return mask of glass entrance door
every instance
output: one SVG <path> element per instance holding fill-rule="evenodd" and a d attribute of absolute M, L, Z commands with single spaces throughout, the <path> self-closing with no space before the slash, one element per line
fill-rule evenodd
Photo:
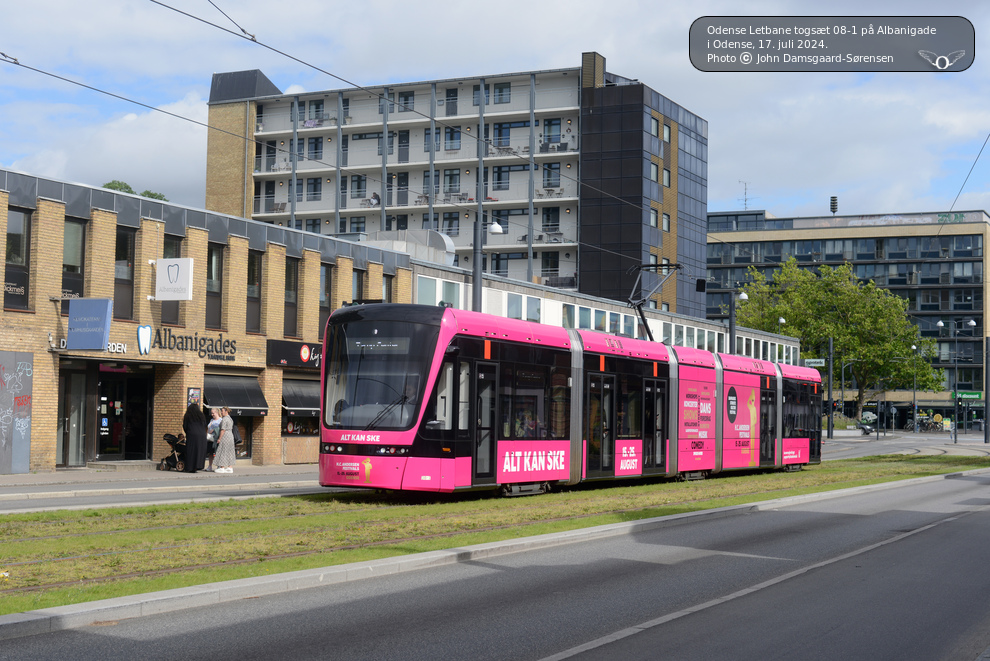
<path fill-rule="evenodd" d="M 101 373 L 98 391 L 97 432 L 97 452 L 99 460 L 141 460 L 150 459 L 151 405 L 151 380 L 143 376 L 119 375 Z"/>
<path fill-rule="evenodd" d="M 56 452 L 56 465 L 60 467 L 77 467 L 86 465 L 85 450 L 87 413 L 86 408 L 86 374 L 82 372 L 62 372 L 59 376 L 58 421 Z"/>

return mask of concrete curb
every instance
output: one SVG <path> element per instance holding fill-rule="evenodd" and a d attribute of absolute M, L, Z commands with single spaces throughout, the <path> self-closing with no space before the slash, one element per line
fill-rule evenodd
<path fill-rule="evenodd" d="M 0 640 L 84 627 L 97 623 L 178 611 L 196 607 L 395 574 L 422 569 L 480 560 L 510 554 L 670 527 L 691 520 L 723 518 L 746 512 L 771 510 L 853 494 L 890 489 L 909 485 L 990 473 L 990 468 L 966 471 L 777 499 L 773 500 L 568 531 L 351 564 L 234 580 L 57 607 L 0 616 Z"/>

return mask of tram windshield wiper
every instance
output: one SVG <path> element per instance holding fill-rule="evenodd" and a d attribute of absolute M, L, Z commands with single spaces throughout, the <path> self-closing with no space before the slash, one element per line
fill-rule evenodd
<path fill-rule="evenodd" d="M 383 408 L 381 412 L 372 420 L 368 424 L 364 429 L 367 431 L 372 429 L 390 414 L 392 410 L 408 401 L 408 397 L 404 394 Z"/>

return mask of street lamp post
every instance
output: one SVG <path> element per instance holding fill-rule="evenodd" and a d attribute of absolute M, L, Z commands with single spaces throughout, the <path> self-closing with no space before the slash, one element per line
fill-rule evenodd
<path fill-rule="evenodd" d="M 953 328 L 954 347 L 953 354 L 954 372 L 952 393 L 953 393 L 954 416 L 953 421 L 953 442 L 957 444 L 958 440 L 959 407 L 958 406 L 959 395 L 958 388 L 958 364 L 959 360 L 958 351 L 959 320 L 952 320 Z M 965 322 L 972 332 L 976 325 L 974 320 L 970 319 Z M 935 324 L 940 329 L 944 327 L 944 323 L 940 320 Z"/>
<path fill-rule="evenodd" d="M 736 310 L 735 308 L 736 294 L 734 290 L 730 295 L 729 336 L 729 340 L 728 353 L 732 354 L 736 354 L 736 342 L 735 319 Z M 744 291 L 738 294 L 739 301 L 744 301 L 748 300 L 748 296 Z"/>

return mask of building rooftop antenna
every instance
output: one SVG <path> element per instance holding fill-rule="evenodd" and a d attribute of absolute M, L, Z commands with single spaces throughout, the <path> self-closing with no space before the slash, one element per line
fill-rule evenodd
<path fill-rule="evenodd" d="M 748 195 L 748 182 L 740 180 L 739 179 L 739 183 L 743 184 L 744 188 L 743 206 L 744 210 L 748 210 L 748 204 L 750 199 Z"/>

